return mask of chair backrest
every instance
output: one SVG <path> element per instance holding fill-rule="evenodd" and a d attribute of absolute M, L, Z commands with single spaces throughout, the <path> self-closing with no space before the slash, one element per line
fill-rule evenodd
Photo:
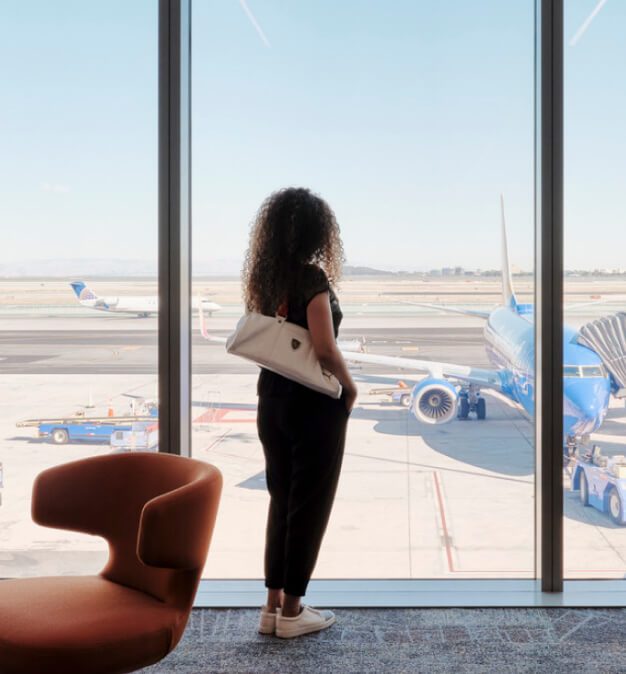
<path fill-rule="evenodd" d="M 41 525 L 84 532 L 104 537 L 109 543 L 109 560 L 101 575 L 112 581 L 147 593 L 171 605 L 190 610 L 205 561 L 215 521 L 222 485 L 221 472 L 210 464 L 173 455 L 138 453 L 94 457 L 68 463 L 44 471 L 36 479 L 33 490 L 32 519 Z"/>

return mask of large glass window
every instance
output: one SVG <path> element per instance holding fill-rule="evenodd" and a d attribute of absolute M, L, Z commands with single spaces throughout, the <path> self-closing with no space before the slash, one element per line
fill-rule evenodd
<path fill-rule="evenodd" d="M 622 221 L 626 206 L 626 194 L 623 188 L 623 158 L 626 151 L 626 138 L 622 113 L 626 99 L 626 86 L 621 73 L 626 54 L 623 32 L 626 22 L 626 7 L 621 3 L 608 3 L 591 0 L 566 0 L 565 5 L 565 313 L 565 343 L 566 373 L 564 399 L 565 434 L 568 441 L 564 471 L 565 578 L 623 578 L 626 568 L 626 448 L 624 396 L 626 389 L 626 334 L 623 314 L 626 298 L 626 266 L 623 261 L 626 236 Z M 580 380 L 566 378 L 570 366 L 578 367 Z"/>
<path fill-rule="evenodd" d="M 103 539 L 37 526 L 31 522 L 30 503 L 33 478 L 45 468 L 74 459 L 116 451 L 156 450 L 158 435 L 156 410 L 157 388 L 157 4 L 154 0 L 93 2 L 53 2 L 31 0 L 0 5 L 0 48 L 5 96 L 0 111 L 3 159 L 0 170 L 3 192 L 0 208 L 3 236 L 0 251 L 0 577 L 90 572 L 100 570 L 108 552 Z"/>
<path fill-rule="evenodd" d="M 340 487 L 315 574 L 319 578 L 534 578 L 534 512 L 533 169 L 533 2 L 459 1 L 445 4 L 404 2 L 195 3 L 193 21 L 194 102 L 193 177 L 193 292 L 206 307 L 204 328 L 194 319 L 192 456 L 216 463 L 226 476 L 222 504 L 205 576 L 211 578 L 261 578 L 267 498 L 262 450 L 255 430 L 257 368 L 224 353 L 224 347 L 204 337 L 228 335 L 243 311 L 240 274 L 251 221 L 262 200 L 274 190 L 291 185 L 311 187 L 331 204 L 340 224 L 348 262 L 337 290 L 344 315 L 339 338 L 345 349 L 364 348 L 373 361 L 352 366 L 360 394 L 351 419 Z M 429 424 L 440 400 L 446 402 L 442 423 Z M 406 359 L 404 367 L 375 361 L 382 355 Z M 503 253 L 504 230 L 508 238 L 508 255 Z"/>

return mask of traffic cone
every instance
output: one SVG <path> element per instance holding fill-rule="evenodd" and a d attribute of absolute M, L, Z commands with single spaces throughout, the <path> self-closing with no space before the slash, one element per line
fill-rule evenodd
<path fill-rule="evenodd" d="M 112 404 L 112 399 L 109 399 L 109 403 L 108 416 L 110 417 L 114 417 L 114 412 Z"/>

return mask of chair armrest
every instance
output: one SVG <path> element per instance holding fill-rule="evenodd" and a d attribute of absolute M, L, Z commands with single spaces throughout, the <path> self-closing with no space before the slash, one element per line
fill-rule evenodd
<path fill-rule="evenodd" d="M 197 569 L 204 566 L 213 530 L 222 488 L 222 476 L 219 470 L 213 466 L 207 466 L 210 470 L 200 478 L 189 484 L 154 498 L 145 505 L 141 514 L 137 551 L 140 560 L 150 566 L 174 569 Z"/>

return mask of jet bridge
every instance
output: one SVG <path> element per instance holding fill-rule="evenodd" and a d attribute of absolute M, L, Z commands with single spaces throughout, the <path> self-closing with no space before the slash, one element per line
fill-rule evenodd
<path fill-rule="evenodd" d="M 610 374 L 617 389 L 615 393 L 616 397 L 626 397 L 626 313 L 620 312 L 616 314 L 598 319 L 584 325 L 579 331 L 578 342 L 584 346 L 592 349 L 599 355 Z"/>

